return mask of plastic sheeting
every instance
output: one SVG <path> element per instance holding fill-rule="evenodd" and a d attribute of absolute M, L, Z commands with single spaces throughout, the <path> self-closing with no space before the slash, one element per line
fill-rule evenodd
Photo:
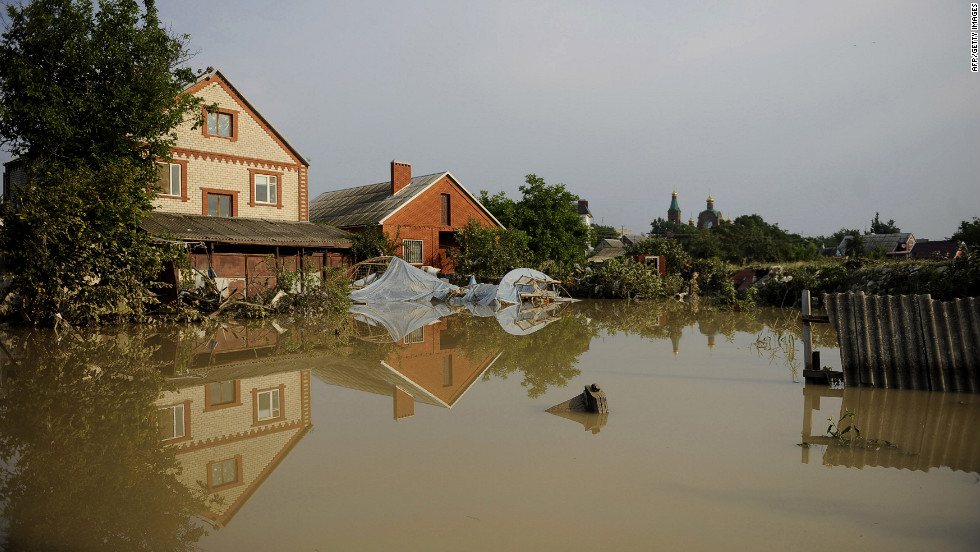
<path fill-rule="evenodd" d="M 443 281 L 437 277 L 412 266 L 396 256 L 391 262 L 383 275 L 368 286 L 351 292 L 350 298 L 353 302 L 364 303 L 418 301 L 442 300 L 459 287 Z"/>
<path fill-rule="evenodd" d="M 387 330 L 393 342 L 399 341 L 412 332 L 421 327 L 437 323 L 443 318 L 455 313 L 445 304 L 432 304 L 420 302 L 403 301 L 383 304 L 375 303 L 360 305 L 352 305 L 349 310 L 357 319 L 372 325 L 381 325 Z"/>
<path fill-rule="evenodd" d="M 533 286 L 529 285 L 517 285 L 517 281 L 524 276 L 528 276 L 537 279 L 548 281 L 553 280 L 545 274 L 539 271 L 527 268 L 518 268 L 507 273 L 501 280 L 498 286 L 496 297 L 499 301 L 508 303 L 517 304 L 521 303 L 520 293 L 525 292 L 531 292 L 535 291 Z"/>

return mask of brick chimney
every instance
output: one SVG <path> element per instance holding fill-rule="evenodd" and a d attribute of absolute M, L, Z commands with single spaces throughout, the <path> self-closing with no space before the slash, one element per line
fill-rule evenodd
<path fill-rule="evenodd" d="M 408 163 L 393 161 L 391 163 L 391 190 L 393 195 L 397 193 L 408 185 L 412 181 L 411 169 L 411 165 Z"/>

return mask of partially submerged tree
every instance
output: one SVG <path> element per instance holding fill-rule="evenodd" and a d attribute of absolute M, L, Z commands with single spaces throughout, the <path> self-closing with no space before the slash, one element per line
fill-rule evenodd
<path fill-rule="evenodd" d="M 77 324 L 142 313 L 154 299 L 148 284 L 160 273 L 162 251 L 153 248 L 138 224 L 151 210 L 152 183 L 157 180 L 157 160 L 169 159 L 176 128 L 190 113 L 202 117 L 199 100 L 183 91 L 196 77 L 187 66 L 186 36 L 172 36 L 160 23 L 153 0 L 103 0 L 96 6 L 84 0 L 36 0 L 27 4 L 6 6 L 6 28 L 0 42 L 0 142 L 25 164 L 28 182 L 12 187 L 11 196 L 0 207 L 5 230 L 0 234 L 0 249 L 13 276 L 12 288 L 22 300 L 22 311 L 31 324 L 50 324 L 61 319 Z"/>
<path fill-rule="evenodd" d="M 577 196 L 568 192 L 562 184 L 547 185 L 543 179 L 530 173 L 526 178 L 526 183 L 519 188 L 523 195 L 521 200 L 516 202 L 507 198 L 503 192 L 490 196 L 482 190 L 480 202 L 507 228 L 524 231 L 530 239 L 529 246 L 537 264 L 550 260 L 568 265 L 575 262 L 583 262 L 585 258 L 585 248 L 589 239 L 589 229 L 577 212 Z"/>
<path fill-rule="evenodd" d="M 526 266 L 530 263 L 531 255 L 526 234 L 520 230 L 510 229 L 488 228 L 475 219 L 471 217 L 467 223 L 456 232 L 457 248 L 449 249 L 449 256 L 455 273 L 462 275 L 473 275 L 482 280 L 497 280 L 514 268 Z"/>

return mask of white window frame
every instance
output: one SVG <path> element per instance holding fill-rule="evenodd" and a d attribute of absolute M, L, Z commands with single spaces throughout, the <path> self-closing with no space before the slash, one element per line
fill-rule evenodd
<path fill-rule="evenodd" d="M 163 411 L 171 411 L 173 419 L 173 436 L 169 437 L 162 437 L 164 441 L 182 438 L 186 436 L 185 427 L 186 429 L 186 413 L 184 404 L 179 404 L 159 409 Z"/>
<path fill-rule="evenodd" d="M 281 398 L 279 389 L 271 389 L 256 393 L 256 415 L 258 421 L 264 421 L 277 419 L 282 417 L 281 406 Z M 261 405 L 262 397 L 264 395 L 269 395 L 269 413 L 267 416 L 263 416 Z M 275 401 L 273 401 L 273 397 L 275 397 Z"/>
<path fill-rule="evenodd" d="M 161 191 L 161 195 L 176 197 L 182 197 L 182 191 L 183 168 L 181 164 L 173 163 L 160 163 L 160 165 L 166 166 L 169 168 L 168 173 L 168 184 L 165 190 Z"/>
<path fill-rule="evenodd" d="M 255 203 L 267 204 L 278 205 L 278 178 L 276 175 L 254 174 Z M 260 188 L 266 193 L 266 200 L 259 199 L 260 195 Z"/>
<path fill-rule="evenodd" d="M 417 240 L 405 239 L 403 242 L 403 259 L 410 264 L 422 264 L 424 249 L 423 240 Z M 416 246 L 417 248 L 417 258 L 416 255 Z"/>
<path fill-rule="evenodd" d="M 407 333 L 403 339 L 405 344 L 424 343 L 425 339 L 424 326 L 422 326 L 408 333 Z"/>

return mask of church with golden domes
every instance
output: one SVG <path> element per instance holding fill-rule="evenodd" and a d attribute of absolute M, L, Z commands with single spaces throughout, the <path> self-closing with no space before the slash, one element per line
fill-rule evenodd
<path fill-rule="evenodd" d="M 709 228 L 725 223 L 726 220 L 720 211 L 714 208 L 714 200 L 710 193 L 707 199 L 706 209 L 700 212 L 696 221 L 692 216 L 687 223 L 691 226 L 697 226 L 698 229 Z M 677 192 L 673 191 L 671 203 L 667 213 L 667 221 L 677 224 L 682 224 L 681 219 L 681 211 L 679 205 Z"/>

